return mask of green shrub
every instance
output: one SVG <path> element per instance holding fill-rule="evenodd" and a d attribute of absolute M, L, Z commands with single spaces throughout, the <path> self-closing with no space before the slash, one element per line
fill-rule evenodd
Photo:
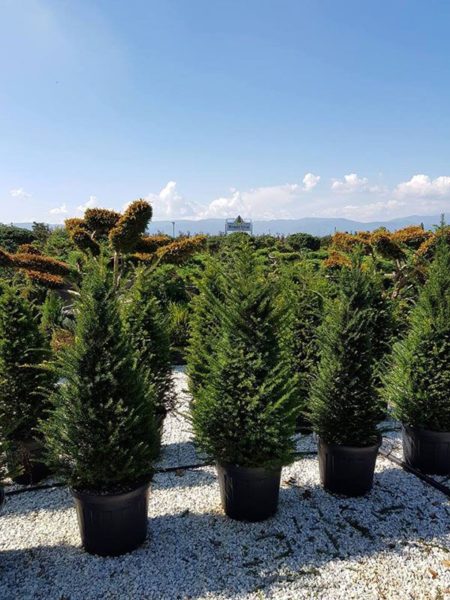
<path fill-rule="evenodd" d="M 312 382 L 320 357 L 320 351 L 318 331 L 323 318 L 324 304 L 329 292 L 327 280 L 321 274 L 316 271 L 310 263 L 304 262 L 291 267 L 287 274 L 288 280 L 285 287 L 290 291 L 286 296 L 291 308 L 292 346 L 293 371 L 298 374 L 298 402 L 301 415 L 305 417 L 308 410 L 308 401 Z"/>
<path fill-rule="evenodd" d="M 9 440 L 24 441 L 32 439 L 36 436 L 36 428 L 38 421 L 43 415 L 46 403 L 45 399 L 53 380 L 51 373 L 42 366 L 49 357 L 44 338 L 40 331 L 35 312 L 29 301 L 22 296 L 19 288 L 5 285 L 0 289 L 0 427 L 8 433 Z"/>
<path fill-rule="evenodd" d="M 249 245 L 245 244 L 242 248 L 235 252 L 226 269 L 227 284 L 224 288 L 224 297 L 217 302 L 222 312 L 219 340 L 212 355 L 210 372 L 205 387 L 201 389 L 192 407 L 193 425 L 196 439 L 201 449 L 220 463 L 229 463 L 250 467 L 288 464 L 292 460 L 294 449 L 293 436 L 296 418 L 296 378 L 292 377 L 286 342 L 288 338 L 288 320 L 286 310 L 279 300 L 277 287 L 253 255 Z"/>
<path fill-rule="evenodd" d="M 135 365 L 134 354 L 123 331 L 112 276 L 103 262 L 98 265 L 92 260 L 81 290 L 80 298 L 76 305 L 76 322 L 74 343 L 60 352 L 56 367 L 61 383 L 51 397 L 52 408 L 47 421 L 42 424 L 49 452 L 49 462 L 70 485 L 79 489 L 90 489 L 95 491 L 121 489 L 148 477 L 156 450 L 157 437 L 154 426 L 154 399 L 152 389 L 145 389 L 144 381 Z"/>
<path fill-rule="evenodd" d="M 320 328 L 319 336 L 321 357 L 317 373 L 311 388 L 310 403 L 310 416 L 314 429 L 325 442 L 360 447 L 369 446 L 378 440 L 377 425 L 381 412 L 379 399 L 374 386 L 374 375 L 375 361 L 373 340 L 375 315 L 374 305 L 379 295 L 380 291 L 371 274 L 361 268 L 360 259 L 354 258 L 351 268 L 346 267 L 341 270 L 337 297 L 329 301 L 325 318 Z"/>
<path fill-rule="evenodd" d="M 428 279 L 421 292 L 417 303 L 411 312 L 409 330 L 404 338 L 394 346 L 391 369 L 385 379 L 386 386 L 384 392 L 387 401 L 392 404 L 396 417 L 405 424 L 438 431 L 450 431 L 450 248 L 445 242 L 440 242 L 437 247 L 435 258 L 429 270 Z"/>
<path fill-rule="evenodd" d="M 220 315 L 217 309 L 217 300 L 222 298 L 221 287 L 220 261 L 212 259 L 207 264 L 198 285 L 198 294 L 192 299 L 192 316 L 190 326 L 190 335 L 187 356 L 187 363 L 190 389 L 195 400 L 200 389 L 204 387 L 208 380 L 210 359 L 214 352 L 218 339 L 220 328 Z"/>
<path fill-rule="evenodd" d="M 303 250 L 307 250 L 316 251 L 320 249 L 321 244 L 321 240 L 317 237 L 307 233 L 296 233 L 287 236 L 286 243 L 295 251 Z"/>
<path fill-rule="evenodd" d="M 155 395 L 156 413 L 159 417 L 163 417 L 173 406 L 175 398 L 171 375 L 170 342 L 167 317 L 163 313 L 158 302 L 153 293 L 152 281 L 148 276 L 147 270 L 142 268 L 137 270 L 134 283 L 126 297 L 123 304 L 123 312 L 124 330 L 136 355 L 138 368 L 148 388 L 153 387 Z"/>

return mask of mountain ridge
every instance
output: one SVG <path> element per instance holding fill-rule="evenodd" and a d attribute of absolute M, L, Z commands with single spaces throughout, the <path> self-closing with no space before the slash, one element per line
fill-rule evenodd
<path fill-rule="evenodd" d="M 421 215 L 413 215 L 382 221 L 382 220 L 367 222 L 353 220 L 344 218 L 306 217 L 298 219 L 253 220 L 253 232 L 257 235 L 265 234 L 280 235 L 287 235 L 299 232 L 307 233 L 320 236 L 332 234 L 336 231 L 345 231 L 352 232 L 362 230 L 370 231 L 381 227 L 385 227 L 390 230 L 398 229 L 410 225 L 422 225 L 427 229 L 432 229 L 439 224 L 441 219 L 440 215 L 427 216 Z M 202 234 L 216 235 L 225 231 L 225 219 L 205 219 L 199 220 L 175 219 L 175 234 Z M 173 231 L 172 221 L 168 220 L 151 221 L 148 230 L 149 234 L 161 233 L 172 235 Z M 32 223 L 14 223 L 15 226 L 27 229 L 32 228 Z M 51 228 L 59 225 L 51 224 Z"/>

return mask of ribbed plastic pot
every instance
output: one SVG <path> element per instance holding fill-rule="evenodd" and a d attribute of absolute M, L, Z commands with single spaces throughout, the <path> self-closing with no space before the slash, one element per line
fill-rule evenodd
<path fill-rule="evenodd" d="M 80 533 L 83 547 L 89 553 L 104 556 L 116 556 L 130 552 L 138 547 L 145 541 L 147 534 L 148 493 L 149 483 L 145 483 L 128 492 L 111 494 L 94 494 L 73 489 L 71 491 L 75 501 Z"/>
<path fill-rule="evenodd" d="M 21 468 L 21 474 L 13 478 L 14 483 L 25 485 L 30 485 L 38 483 L 43 479 L 49 476 L 51 472 L 49 468 L 42 461 L 44 450 L 42 444 L 34 439 L 17 442 L 19 455 L 18 461 Z"/>
<path fill-rule="evenodd" d="M 341 446 L 334 444 L 328 444 L 319 438 L 319 449 L 318 453 L 320 476 L 323 487 L 329 492 L 353 497 L 365 495 L 372 489 L 376 460 L 381 441 L 372 446 L 364 447 Z"/>
<path fill-rule="evenodd" d="M 265 520 L 276 513 L 278 504 L 281 474 L 281 467 L 273 469 L 243 467 L 227 464 L 216 464 L 222 504 L 225 514 L 233 519 L 253 522 Z"/>
<path fill-rule="evenodd" d="M 405 463 L 410 466 L 427 474 L 446 475 L 450 475 L 450 432 L 438 432 L 416 427 L 403 426 L 403 450 Z"/>

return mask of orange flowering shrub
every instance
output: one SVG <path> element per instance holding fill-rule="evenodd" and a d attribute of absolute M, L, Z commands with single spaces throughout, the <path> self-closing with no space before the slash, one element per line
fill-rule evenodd
<path fill-rule="evenodd" d="M 341 269 L 343 267 L 351 267 L 351 262 L 349 258 L 343 254 L 335 250 L 331 250 L 328 257 L 325 260 L 323 264 L 326 269 L 335 270 Z"/>
<path fill-rule="evenodd" d="M 433 257 L 437 241 L 440 236 L 445 236 L 448 244 L 450 244 L 450 225 L 439 230 L 435 233 L 431 233 L 429 237 L 421 244 L 417 252 L 417 257 L 422 258 L 429 259 Z"/>
<path fill-rule="evenodd" d="M 409 247 L 414 249 L 418 249 L 422 244 L 432 236 L 432 232 L 426 231 L 421 227 L 419 226 L 409 226 L 398 230 L 392 234 L 392 240 L 397 243 L 404 244 Z"/>

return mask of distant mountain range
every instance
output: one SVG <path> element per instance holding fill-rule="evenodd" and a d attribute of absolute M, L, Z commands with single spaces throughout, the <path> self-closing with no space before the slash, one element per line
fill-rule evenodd
<path fill-rule="evenodd" d="M 343 218 L 320 218 L 316 217 L 296 219 L 262 220 L 253 220 L 253 228 L 254 234 L 286 235 L 299 232 L 303 232 L 321 236 L 331 234 L 337 231 L 353 232 L 363 230 L 373 230 L 381 227 L 385 227 L 390 230 L 395 230 L 410 225 L 422 225 L 427 229 L 431 229 L 440 222 L 441 215 L 429 216 L 412 215 L 387 221 L 361 222 Z M 225 231 L 225 219 L 185 220 L 175 220 L 175 236 L 181 233 L 188 234 L 205 234 L 216 235 Z M 149 234 L 161 233 L 172 235 L 173 231 L 172 221 L 152 221 L 149 227 Z M 16 223 L 15 226 L 31 229 L 31 223 Z M 448 215 L 445 222 L 449 222 Z"/>

